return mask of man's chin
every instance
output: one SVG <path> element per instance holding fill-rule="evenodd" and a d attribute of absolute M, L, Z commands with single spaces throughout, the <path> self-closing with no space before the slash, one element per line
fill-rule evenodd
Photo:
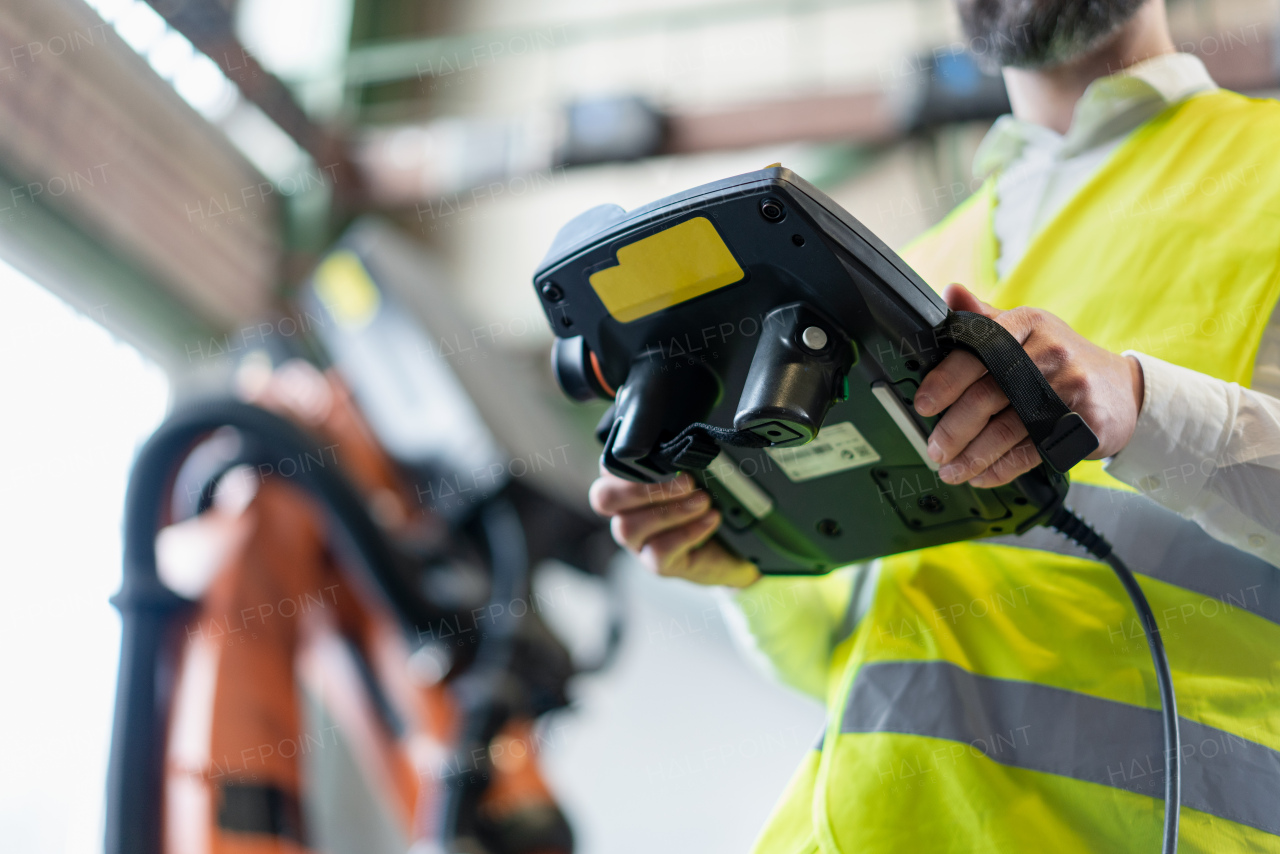
<path fill-rule="evenodd" d="M 987 71 L 1008 67 L 1031 71 L 1047 70 L 1069 65 L 1104 47 L 1138 12 L 1146 0 L 1111 0 L 1107 2 L 1082 3 L 1077 0 L 957 0 L 956 6 L 976 60 Z"/>
<path fill-rule="evenodd" d="M 1028 71 L 1048 71 L 1072 65 L 1086 58 L 1104 48 L 1118 37 L 1126 22 L 1121 22 L 1114 30 L 1100 35 L 1088 41 L 1049 46 L 1043 55 L 1004 63 L 1005 66 Z"/>

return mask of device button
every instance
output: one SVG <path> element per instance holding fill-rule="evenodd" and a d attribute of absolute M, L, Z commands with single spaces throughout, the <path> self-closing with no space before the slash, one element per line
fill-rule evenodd
<path fill-rule="evenodd" d="M 814 352 L 819 352 L 825 349 L 828 343 L 828 335 L 824 330 L 816 326 L 809 326 L 802 332 L 801 339 L 805 347 Z"/>

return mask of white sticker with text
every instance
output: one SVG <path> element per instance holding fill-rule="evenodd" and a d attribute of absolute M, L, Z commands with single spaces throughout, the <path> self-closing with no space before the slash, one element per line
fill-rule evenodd
<path fill-rule="evenodd" d="M 792 482 L 801 482 L 874 463 L 880 460 L 880 456 L 854 426 L 851 422 L 824 425 L 815 439 L 806 445 L 788 448 L 765 448 L 767 452 Z"/>

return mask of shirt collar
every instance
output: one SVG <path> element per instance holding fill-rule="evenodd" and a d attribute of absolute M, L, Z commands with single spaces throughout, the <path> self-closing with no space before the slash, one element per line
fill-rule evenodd
<path fill-rule="evenodd" d="M 1095 80 L 1088 86 L 1075 107 L 1071 124 L 1066 134 L 1061 135 L 1046 127 L 1008 115 L 1000 117 L 985 136 L 975 155 L 974 175 L 985 177 L 1008 166 L 1020 156 L 1026 147 L 1033 146 L 1051 151 L 1059 158 L 1070 157 L 1127 134 L 1167 106 L 1191 96 L 1217 88 L 1201 60 L 1191 54 L 1175 53 L 1154 57 L 1129 67 L 1115 74 Z"/>

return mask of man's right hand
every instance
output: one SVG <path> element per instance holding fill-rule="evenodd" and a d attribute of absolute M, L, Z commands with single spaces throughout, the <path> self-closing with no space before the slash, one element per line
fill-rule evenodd
<path fill-rule="evenodd" d="M 600 478 L 593 483 L 589 495 L 591 506 L 600 515 L 611 518 L 611 534 L 619 544 L 638 557 L 649 570 L 661 576 L 678 577 L 701 584 L 744 588 L 760 577 L 758 569 L 751 563 L 733 556 L 719 542 L 710 541 L 721 521 L 720 513 L 712 508 L 709 494 L 697 487 L 689 474 L 681 473 L 674 481 L 652 484 L 635 483 L 622 479 L 602 469 Z"/>

